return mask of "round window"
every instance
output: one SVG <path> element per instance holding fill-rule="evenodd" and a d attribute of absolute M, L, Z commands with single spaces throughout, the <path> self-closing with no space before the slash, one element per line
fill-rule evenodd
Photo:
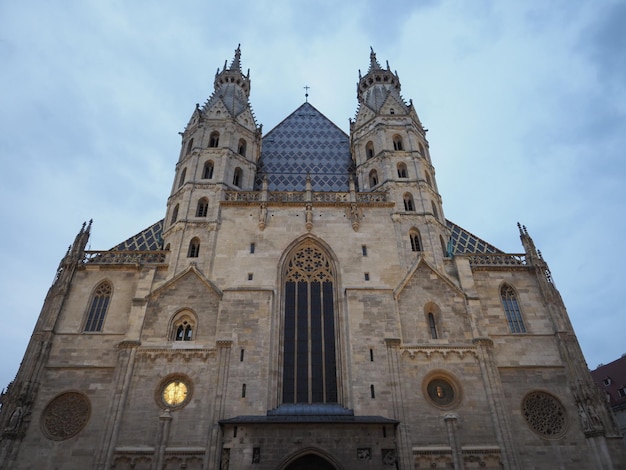
<path fill-rule="evenodd" d="M 430 401 L 434 405 L 440 408 L 448 409 L 457 405 L 460 401 L 460 388 L 456 382 L 446 375 L 435 373 L 426 377 L 423 388 L 424 394 Z"/>
<path fill-rule="evenodd" d="M 181 408 L 187 404 L 191 396 L 192 389 L 191 382 L 188 378 L 181 376 L 172 376 L 174 377 L 169 377 L 162 381 L 158 391 L 158 398 L 157 400 L 162 407 L 169 409 L 176 409 Z"/>
<path fill-rule="evenodd" d="M 71 391 L 59 395 L 50 401 L 42 413 L 41 422 L 42 429 L 45 435 L 50 439 L 59 441 L 71 438 L 78 434 L 86 425 L 89 419 L 91 411 L 91 406 L 87 397 L 81 393 L 77 392 Z"/>
<path fill-rule="evenodd" d="M 525 396 L 522 402 L 522 413 L 530 428 L 535 432 L 545 438 L 550 439 L 557 439 L 563 436 L 567 429 L 567 417 L 565 409 L 559 400 L 555 397 L 547 393 L 540 391 L 534 391 Z"/>

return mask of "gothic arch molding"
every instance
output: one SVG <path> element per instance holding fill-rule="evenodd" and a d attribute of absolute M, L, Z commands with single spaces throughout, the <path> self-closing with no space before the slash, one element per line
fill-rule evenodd
<path fill-rule="evenodd" d="M 310 458 L 319 466 L 309 467 L 324 470 L 344 470 L 344 467 L 334 458 L 326 452 L 320 449 L 312 447 L 301 449 L 287 457 L 277 468 L 277 470 L 291 470 L 308 469 L 303 465 L 306 465 L 306 459 Z M 319 467 L 320 462 L 322 464 L 327 464 L 327 467 Z M 297 464 L 303 463 L 301 467 Z"/>
<path fill-rule="evenodd" d="M 320 294 L 325 302 L 331 300 L 330 306 L 334 311 L 332 324 L 334 329 L 332 342 L 326 337 L 322 341 L 325 360 L 327 350 L 326 345 L 332 346 L 335 356 L 333 360 L 335 370 L 336 390 L 334 399 L 325 388 L 324 397 L 321 402 L 328 403 L 340 403 L 345 405 L 346 400 L 342 377 L 345 376 L 343 367 L 346 351 L 342 333 L 345 322 L 342 305 L 340 300 L 341 282 L 337 265 L 337 258 L 334 252 L 326 242 L 311 234 L 304 234 L 291 242 L 283 252 L 277 266 L 277 299 L 272 316 L 273 332 L 270 360 L 270 369 L 274 378 L 268 385 L 268 409 L 276 408 L 285 401 L 283 385 L 292 379 L 289 375 L 285 382 L 285 349 L 286 299 L 288 295 L 293 296 L 293 285 L 288 288 L 288 279 L 292 282 L 303 272 L 304 266 L 294 268 L 290 263 L 303 251 L 314 251 L 323 258 L 327 273 L 315 272 L 318 278 L 308 281 L 322 286 L 322 291 L 329 287 L 323 287 L 325 274 L 330 274 L 328 281 L 332 282 L 332 296 L 329 291 Z M 313 397 L 314 392 L 309 390 L 309 402 L 317 404 L 320 400 Z M 293 347 L 293 341 L 287 340 L 287 357 L 292 358 L 289 347 Z M 325 387 L 329 376 L 324 373 L 324 379 Z M 298 384 L 296 379 L 295 393 L 297 397 Z M 330 305 L 326 303 L 321 309 L 325 309 Z M 298 399 L 294 398 L 294 402 L 302 403 Z M 311 289 L 308 295 L 314 295 Z M 308 270 L 313 269 L 309 263 Z M 314 383 L 312 375 L 309 380 Z M 311 316 L 312 309 L 309 313 L 309 320 Z"/>

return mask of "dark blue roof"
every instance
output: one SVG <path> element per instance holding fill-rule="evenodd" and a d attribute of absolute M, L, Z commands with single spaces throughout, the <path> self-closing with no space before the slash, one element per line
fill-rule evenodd
<path fill-rule="evenodd" d="M 308 102 L 302 105 L 262 138 L 262 151 L 255 186 L 257 190 L 261 188 L 263 176 L 267 174 L 269 191 L 304 191 L 307 173 L 311 178 L 313 191 L 333 191 L 340 192 L 349 190 L 348 176 L 353 172 L 349 141 L 349 136 L 345 133 Z"/>

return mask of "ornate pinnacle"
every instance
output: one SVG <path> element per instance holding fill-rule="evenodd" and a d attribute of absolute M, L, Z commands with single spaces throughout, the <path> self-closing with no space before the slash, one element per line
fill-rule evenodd
<path fill-rule="evenodd" d="M 238 44 L 238 46 L 236 50 L 235 51 L 235 56 L 232 63 L 231 62 L 230 70 L 239 71 L 241 71 L 240 64 L 241 52 L 240 48 L 240 44 Z"/>
<path fill-rule="evenodd" d="M 381 67 L 376 58 L 376 54 L 371 46 L 370 47 L 370 51 L 371 49 L 370 56 L 370 66 L 368 72 L 368 73 L 374 70 L 381 70 Z"/>

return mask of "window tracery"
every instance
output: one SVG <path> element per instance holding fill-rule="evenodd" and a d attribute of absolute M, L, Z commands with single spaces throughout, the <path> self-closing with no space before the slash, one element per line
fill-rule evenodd
<path fill-rule="evenodd" d="M 393 136 L 393 146 L 395 151 L 400 151 L 404 150 L 402 137 L 399 135 L 397 134 Z"/>
<path fill-rule="evenodd" d="M 170 335 L 170 339 L 176 341 L 193 341 L 196 327 L 196 323 L 194 318 L 186 312 L 177 315 L 172 322 Z"/>
<path fill-rule="evenodd" d="M 513 288 L 509 285 L 506 284 L 502 286 L 500 294 L 502 303 L 510 330 L 513 333 L 525 333 L 526 329 L 524 324 L 516 294 Z"/>
<path fill-rule="evenodd" d="M 92 295 L 89 306 L 86 320 L 84 328 L 84 332 L 101 332 L 103 324 L 108 308 L 112 294 L 112 285 L 107 281 L 102 281 L 95 289 Z"/>
<path fill-rule="evenodd" d="M 400 178 L 407 178 L 407 167 L 405 163 L 401 162 L 397 164 L 397 170 L 399 179 Z"/>
<path fill-rule="evenodd" d="M 198 202 L 196 212 L 196 217 L 205 217 L 207 216 L 208 208 L 208 202 L 209 202 L 207 198 L 203 197 Z"/>
<path fill-rule="evenodd" d="M 415 207 L 413 197 L 411 193 L 405 193 L 403 197 L 404 209 L 406 211 L 415 211 Z"/>
<path fill-rule="evenodd" d="M 212 179 L 213 175 L 214 167 L 213 161 L 209 160 L 207 161 L 206 161 L 203 168 L 202 179 Z"/>
<path fill-rule="evenodd" d="M 563 436 L 567 429 L 567 417 L 565 409 L 559 400 L 550 394 L 540 391 L 535 391 L 530 393 L 523 399 L 522 406 L 522 413 L 529 427 L 535 432 L 541 436 L 548 439 L 557 439 Z"/>
<path fill-rule="evenodd" d="M 411 245 L 411 250 L 414 252 L 418 252 L 422 251 L 422 247 L 421 244 L 419 231 L 415 228 L 412 228 L 409 232 L 410 241 Z"/>
<path fill-rule="evenodd" d="M 285 312 L 283 342 L 283 403 L 337 403 L 337 390 L 334 311 L 334 274 L 329 257 L 318 247 L 311 243 L 307 243 L 296 251 L 287 261 L 283 272 L 285 281 Z"/>

